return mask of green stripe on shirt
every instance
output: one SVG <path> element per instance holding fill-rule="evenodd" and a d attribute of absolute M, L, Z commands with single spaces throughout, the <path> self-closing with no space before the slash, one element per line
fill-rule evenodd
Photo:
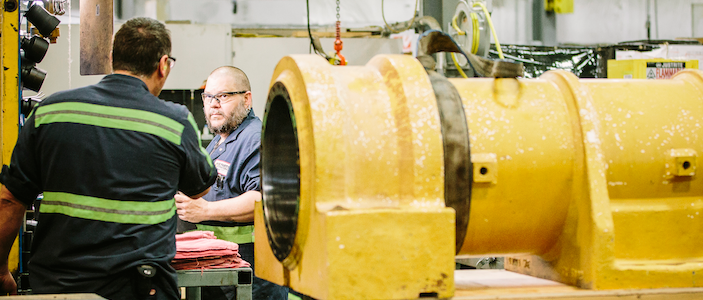
<path fill-rule="evenodd" d="M 99 105 L 86 103 L 65 102 L 41 106 L 37 108 L 35 116 L 35 128 L 45 124 L 61 122 L 64 123 L 74 123 L 142 132 L 152 134 L 161 137 L 174 143 L 180 145 L 184 125 L 174 120 L 159 114 L 140 110 Z"/>
<path fill-rule="evenodd" d="M 40 213 L 56 213 L 63 214 L 68 216 L 101 221 L 131 224 L 155 224 L 163 222 L 169 219 L 176 213 L 175 199 L 153 202 L 113 200 L 61 192 L 44 192 L 44 197 L 41 203 L 40 209 Z"/>

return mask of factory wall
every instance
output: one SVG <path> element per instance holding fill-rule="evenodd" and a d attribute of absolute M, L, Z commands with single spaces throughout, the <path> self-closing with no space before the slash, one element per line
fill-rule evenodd
<path fill-rule="evenodd" d="M 262 118 L 269 84 L 274 69 L 279 60 L 287 54 L 309 54 L 309 40 L 305 38 L 243 38 L 231 36 L 231 26 L 227 24 L 167 24 L 167 28 L 172 32 L 173 56 L 177 58 L 177 63 L 163 89 L 198 89 L 213 69 L 225 65 L 235 65 L 248 73 L 252 87 L 254 112 Z M 37 66 L 48 72 L 41 91 L 46 95 L 62 90 L 84 86 L 98 82 L 104 76 L 81 76 L 79 69 L 79 26 L 71 24 L 69 33 L 69 25 L 62 25 L 58 27 L 62 35 L 56 44 L 51 44 L 44 60 Z M 351 65 L 363 65 L 375 55 L 381 53 L 402 53 L 402 40 L 394 39 L 364 38 L 350 38 L 344 40 L 346 58 Z M 327 51 L 333 50 L 334 38 L 322 38 L 321 43 Z M 32 91 L 25 91 L 25 95 L 33 95 Z M 121 24 L 115 24 L 116 29 Z"/>
<path fill-rule="evenodd" d="M 703 0 L 574 0 L 574 14 L 556 14 L 556 23 L 557 41 L 561 44 L 612 44 L 626 41 L 643 40 L 647 39 L 647 31 L 645 26 L 648 14 L 647 5 L 649 5 L 649 11 L 651 31 L 650 35 L 651 39 L 664 40 L 670 40 L 680 38 L 703 37 Z M 507 44 L 540 44 L 532 40 L 532 0 L 493 0 L 493 10 L 492 17 L 500 42 Z"/>
<path fill-rule="evenodd" d="M 122 20 L 135 16 L 145 16 L 166 19 L 172 32 L 174 46 L 173 55 L 179 60 L 164 89 L 197 89 L 213 68 L 230 63 L 240 67 L 251 76 L 255 112 L 262 117 L 271 73 L 279 59 L 288 54 L 309 53 L 308 38 L 241 38 L 232 36 L 232 28 L 297 28 L 305 31 L 306 19 L 305 1 L 301 0 L 122 0 L 115 30 Z M 607 44 L 646 39 L 647 3 L 649 7 L 652 39 L 671 39 L 694 36 L 703 37 L 703 0 L 574 0 L 574 13 L 556 15 L 557 42 L 564 44 Z M 49 73 L 41 91 L 48 95 L 56 91 L 87 85 L 98 81 L 102 76 L 79 76 L 79 0 L 73 0 L 70 11 L 61 17 L 61 36 L 56 44 L 52 44 L 45 60 L 38 66 Z M 532 0 L 492 0 L 493 21 L 501 44 L 540 44 L 532 39 Z M 376 38 L 345 38 L 343 51 L 351 65 L 362 65 L 377 53 L 402 53 L 402 41 Z M 345 26 L 356 27 L 383 24 L 380 0 L 340 1 L 340 18 Z M 310 0 L 310 18 L 312 26 L 330 26 L 335 20 L 335 0 Z M 408 20 L 416 0 L 385 0 L 386 21 L 393 22 Z M 322 39 L 323 47 L 328 51 L 333 50 L 333 39 Z M 235 1 L 238 11 L 233 14 Z"/>
<path fill-rule="evenodd" d="M 703 37 L 703 0 L 574 0 L 574 13 L 556 15 L 557 39 L 558 43 L 581 44 L 613 43 L 645 39 L 647 35 L 645 24 L 649 13 L 652 39 L 672 39 L 686 37 Z M 303 28 L 306 24 L 306 12 L 304 0 L 162 0 L 121 0 L 122 5 L 121 12 L 122 19 L 138 16 L 162 17 L 166 20 L 188 21 L 200 24 L 231 24 L 235 27 L 292 27 Z M 500 42 L 512 44 L 532 44 L 532 0 L 492 0 L 493 18 Z M 340 19 L 345 27 L 382 26 L 381 0 L 340 1 Z M 332 0 L 309 0 L 311 26 L 328 26 L 334 24 L 336 2 Z M 386 21 L 393 22 L 408 20 L 412 15 L 412 8 L 416 0 L 384 0 Z M 78 0 L 71 0 L 73 12 L 70 22 L 78 23 Z M 68 16 L 62 16 L 62 23 L 68 22 Z M 233 14 L 235 1 L 237 9 Z M 442 2 L 457 2 L 452 0 Z"/>
<path fill-rule="evenodd" d="M 703 37 L 703 0 L 574 0 L 574 14 L 556 14 L 557 42 L 564 44 L 588 44 L 611 43 L 647 39 L 647 33 L 645 25 L 649 11 L 652 39 L 673 39 L 685 37 L 694 37 L 694 30 L 698 37 Z M 198 23 L 231 23 L 234 27 L 281 26 L 293 26 L 302 27 L 306 25 L 305 0 L 237 0 L 237 14 L 232 13 L 234 0 L 203 0 L 199 1 L 179 0 L 170 0 L 166 15 L 173 20 L 188 20 Z M 532 0 L 492 0 L 492 6 L 494 22 L 500 42 L 512 44 L 535 44 L 532 40 Z M 344 26 L 353 27 L 376 25 L 383 25 L 380 0 L 340 1 L 340 18 Z M 335 22 L 335 0 L 309 0 L 311 25 L 329 25 Z M 385 15 L 388 22 L 404 21 L 410 19 L 415 0 L 385 0 Z M 157 0 L 134 0 L 154 4 Z"/>

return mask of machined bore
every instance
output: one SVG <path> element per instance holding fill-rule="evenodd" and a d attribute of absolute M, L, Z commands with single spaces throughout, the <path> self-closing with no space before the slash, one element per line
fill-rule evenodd
<path fill-rule="evenodd" d="M 262 180 L 264 217 L 271 248 L 278 261 L 284 261 L 290 254 L 293 248 L 297 229 L 299 204 L 300 200 L 300 173 L 298 140 L 295 125 L 295 118 L 288 93 L 284 85 L 277 82 L 271 89 L 263 123 L 262 142 Z"/>

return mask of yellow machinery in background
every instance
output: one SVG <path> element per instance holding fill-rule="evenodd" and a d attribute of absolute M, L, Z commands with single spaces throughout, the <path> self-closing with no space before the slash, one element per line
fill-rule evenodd
<path fill-rule="evenodd" d="M 262 142 L 262 173 L 263 201 L 256 206 L 256 275 L 318 299 L 410 299 L 428 296 L 446 298 L 453 296 L 454 255 L 507 256 L 507 269 L 590 289 L 642 289 L 703 286 L 703 178 L 697 172 L 697 155 L 703 151 L 703 72 L 684 69 L 669 80 L 650 81 L 644 80 L 580 79 L 566 71 L 550 71 L 535 79 L 493 78 L 447 79 L 425 70 L 418 61 L 409 56 L 381 55 L 360 67 L 333 67 L 320 57 L 300 55 L 282 58 L 274 73 L 265 114 Z"/>
<path fill-rule="evenodd" d="M 2 112 L 0 115 L 1 136 L 0 138 L 2 143 L 1 150 L 1 164 L 9 164 L 10 158 L 18 137 L 19 131 L 19 45 L 19 4 L 17 0 L 7 0 L 3 2 L 0 23 L 0 45 L 2 52 L 0 59 L 3 68 L 1 72 L 0 81 L 1 94 L 0 101 L 0 105 Z M 16 239 L 10 254 L 8 265 L 11 272 L 17 272 L 19 264 L 19 254 L 18 239 Z"/>

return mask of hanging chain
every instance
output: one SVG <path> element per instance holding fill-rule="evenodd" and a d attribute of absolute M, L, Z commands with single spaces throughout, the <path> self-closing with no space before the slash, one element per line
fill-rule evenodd
<path fill-rule="evenodd" d="M 336 0 L 336 18 L 338 23 L 340 20 L 340 13 L 339 15 L 340 9 L 340 0 Z"/>
<path fill-rule="evenodd" d="M 337 55 L 339 58 L 339 64 L 342 65 L 346 65 L 346 61 L 344 57 L 340 52 L 341 51 L 343 47 L 343 43 L 341 40 L 341 28 L 340 13 L 339 15 L 340 9 L 340 0 L 336 0 L 336 20 L 337 18 L 336 25 L 336 37 L 334 45 Z"/>
<path fill-rule="evenodd" d="M 341 44 L 341 38 L 340 27 L 341 23 L 340 18 L 340 0 L 336 0 L 336 20 L 337 18 L 336 25 L 336 44 L 339 40 Z"/>

